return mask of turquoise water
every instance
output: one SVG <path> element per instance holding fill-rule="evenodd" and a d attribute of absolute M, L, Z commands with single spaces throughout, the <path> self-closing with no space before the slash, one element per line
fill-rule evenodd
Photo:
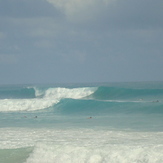
<path fill-rule="evenodd" d="M 42 85 L 28 85 L 0 86 L 0 162 L 7 163 L 37 163 L 70 162 L 74 163 L 78 162 L 85 163 L 96 163 L 107 162 L 118 163 L 122 162 L 127 163 L 133 162 L 152 163 L 156 162 L 160 163 L 163 162 L 163 82 L 145 82 L 141 83 L 108 83 L 88 84 Z"/>

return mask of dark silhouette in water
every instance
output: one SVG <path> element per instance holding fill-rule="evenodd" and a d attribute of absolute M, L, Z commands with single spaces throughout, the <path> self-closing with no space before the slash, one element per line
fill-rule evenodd
<path fill-rule="evenodd" d="M 159 102 L 159 100 L 155 100 L 157 101 L 152 101 L 155 102 Z"/>

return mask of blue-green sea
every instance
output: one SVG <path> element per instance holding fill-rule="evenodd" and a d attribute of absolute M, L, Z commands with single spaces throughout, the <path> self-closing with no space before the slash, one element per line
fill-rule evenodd
<path fill-rule="evenodd" d="M 22 85 L 0 85 L 0 163 L 163 163 L 163 82 L 131 82 L 129 83 L 115 83 L 61 84 L 46 84 L 42 85 L 38 84 Z"/>

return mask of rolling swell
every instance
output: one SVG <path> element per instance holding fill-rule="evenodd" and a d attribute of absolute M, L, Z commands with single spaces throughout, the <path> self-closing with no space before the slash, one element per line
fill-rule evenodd
<path fill-rule="evenodd" d="M 0 88 L 0 111 L 4 112 L 7 111 L 26 111 L 47 110 L 49 108 L 60 114 L 68 115 L 71 114 L 87 114 L 89 113 L 93 115 L 103 115 L 113 113 L 126 113 L 124 114 L 133 113 L 161 113 L 162 115 L 163 109 L 162 110 L 163 104 L 162 100 L 163 96 L 163 89 L 140 89 L 112 87 L 101 86 L 99 87 L 84 87 L 74 88 L 54 87 L 42 88 L 30 87 L 32 88 L 24 87 L 6 87 Z"/>
<path fill-rule="evenodd" d="M 30 88 L 14 87 L 2 87 L 4 88 L 0 88 L 0 99 L 24 99 L 31 98 L 35 98 L 35 92 L 34 88 Z"/>
<path fill-rule="evenodd" d="M 56 114 L 56 112 L 60 114 L 67 115 L 75 114 L 78 115 L 94 115 L 98 116 L 104 115 L 106 116 L 112 114 L 163 114 L 163 107 L 162 103 L 143 102 L 139 102 L 131 101 L 133 102 L 123 101 L 111 101 L 99 100 L 95 100 L 75 99 L 62 99 L 60 102 L 53 106 L 54 107 L 54 111 Z"/>
<path fill-rule="evenodd" d="M 135 89 L 127 88 L 111 87 L 98 87 L 98 89 L 89 97 L 95 98 L 93 99 L 109 100 L 126 99 L 137 99 L 135 100 L 144 99 L 151 99 L 151 97 L 155 97 L 156 98 L 152 100 L 155 100 L 159 98 L 163 99 L 163 89 Z"/>

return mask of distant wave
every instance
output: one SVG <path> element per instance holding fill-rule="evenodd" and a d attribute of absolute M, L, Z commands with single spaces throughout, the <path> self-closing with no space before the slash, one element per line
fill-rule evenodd
<path fill-rule="evenodd" d="M 83 98 L 90 95 L 91 94 L 97 89 L 93 88 L 86 87 L 82 88 L 63 88 L 57 87 L 59 88 L 38 89 L 40 88 L 26 88 L 20 89 L 21 90 L 26 90 L 26 96 L 25 95 L 18 98 L 17 93 L 19 90 L 19 89 L 14 89 L 13 93 L 12 90 L 5 92 L 8 92 L 8 96 L 11 95 L 12 95 L 12 99 L 11 97 L 6 99 L 1 99 L 0 102 L 0 110 L 1 112 L 16 111 L 32 111 L 49 108 L 50 107 L 57 103 L 62 99 L 67 98 L 78 99 Z M 34 91 L 33 99 L 32 96 L 27 96 L 27 94 L 31 94 L 29 93 L 33 94 Z M 16 94 L 14 97 L 14 93 L 16 92 Z M 29 97 L 31 98 L 23 98 L 25 97 Z M 32 93 L 31 92 L 32 89 Z"/>
<path fill-rule="evenodd" d="M 59 113 L 63 115 L 90 115 L 95 116 L 99 115 L 101 116 L 115 114 L 159 114 L 163 114 L 163 104 L 161 103 L 154 103 L 150 101 L 148 102 L 138 102 L 132 101 L 117 101 L 119 100 L 112 101 L 104 100 L 86 99 L 62 99 L 53 107 L 55 113 Z"/>
<path fill-rule="evenodd" d="M 95 98 L 93 99 L 114 100 L 146 100 L 153 100 L 162 99 L 163 97 L 163 89 L 138 89 L 128 88 L 110 87 L 105 87 L 101 86 L 103 87 L 98 87 L 98 89 L 89 97 Z"/>
<path fill-rule="evenodd" d="M 37 97 L 35 95 L 35 89 L 33 88 L 24 87 L 26 88 L 22 87 L 2 87 L 4 88 L 0 88 L 0 99 L 26 99 L 31 98 L 29 99 L 33 98 Z"/>
<path fill-rule="evenodd" d="M 79 114 L 80 113 L 84 114 L 88 112 L 98 113 L 99 114 L 103 114 L 123 112 L 127 113 L 132 111 L 133 112 L 158 112 L 156 113 L 162 112 L 163 89 L 133 89 L 129 88 L 107 87 L 103 87 L 82 87 L 76 88 L 54 87 L 25 87 L 27 88 L 21 87 L 0 88 L 0 93 L 1 97 L 0 102 L 0 112 L 6 112 L 29 111 L 35 111 L 45 109 L 52 108 L 52 110 L 58 111 L 63 114 L 75 113 Z M 157 104 L 153 104 L 153 102 L 160 102 Z"/>
<path fill-rule="evenodd" d="M 50 88 L 43 90 L 45 89 L 35 88 L 34 87 L 35 91 L 35 95 L 36 97 L 53 98 L 60 99 L 64 98 L 68 98 L 79 99 L 90 95 L 97 89 L 94 87 L 89 87 L 73 88 L 66 88 L 59 87 L 55 88 Z"/>

